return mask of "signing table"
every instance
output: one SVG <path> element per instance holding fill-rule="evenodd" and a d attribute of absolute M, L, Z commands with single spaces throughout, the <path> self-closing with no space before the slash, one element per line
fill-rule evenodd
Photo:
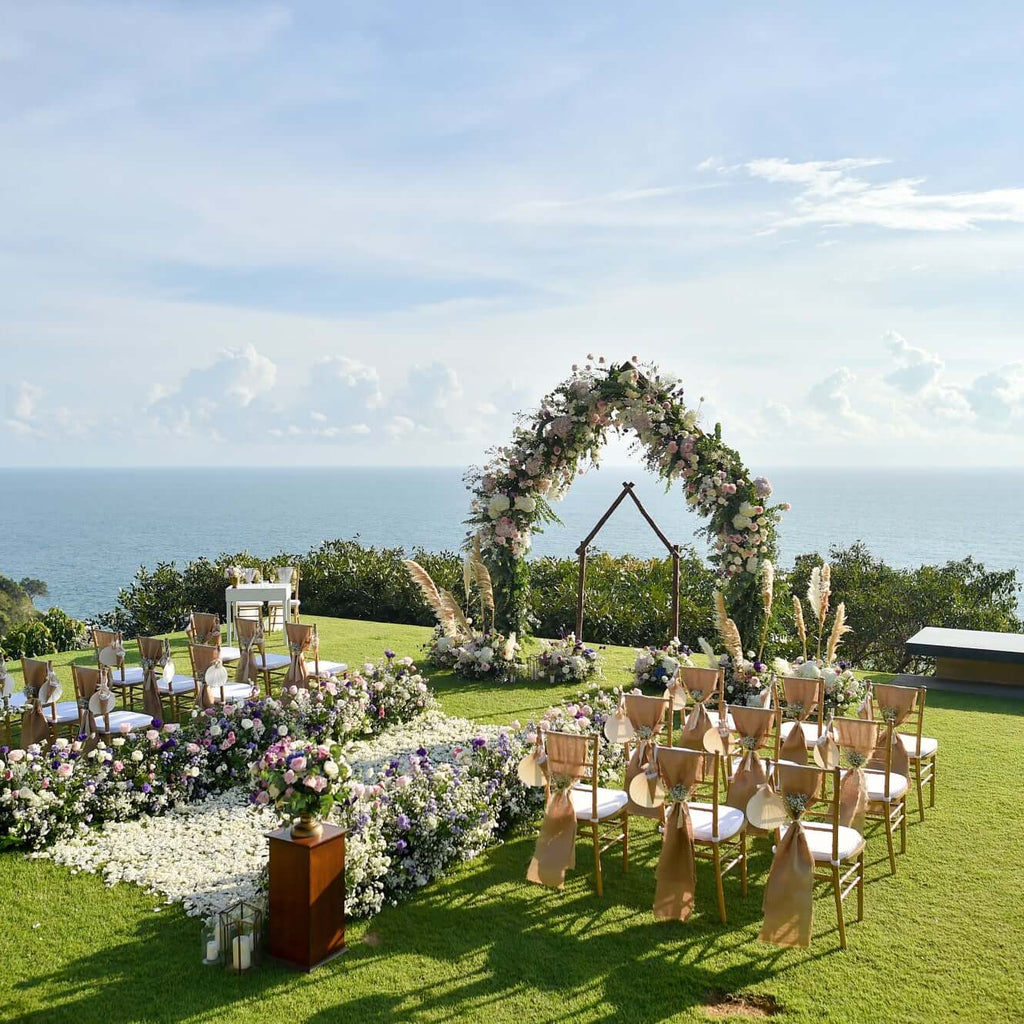
<path fill-rule="evenodd" d="M 265 602 L 280 601 L 282 609 L 280 631 L 284 633 L 284 624 L 290 617 L 293 582 L 263 582 L 259 583 L 243 583 L 225 588 L 225 594 L 228 630 L 228 644 L 235 638 L 235 608 L 237 604 L 261 604 Z"/>

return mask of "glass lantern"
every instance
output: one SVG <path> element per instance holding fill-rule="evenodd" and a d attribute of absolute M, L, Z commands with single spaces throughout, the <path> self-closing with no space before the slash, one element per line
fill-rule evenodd
<path fill-rule="evenodd" d="M 232 904 L 218 915 L 219 923 L 219 949 L 221 962 L 226 969 L 234 973 L 245 973 L 258 965 L 262 948 L 264 919 L 265 915 L 263 906 L 259 903 L 242 900 Z"/>
<path fill-rule="evenodd" d="M 202 962 L 207 965 L 219 965 L 221 961 L 220 924 L 218 916 L 216 915 L 204 920 L 201 932 L 201 949 L 203 958 Z"/>

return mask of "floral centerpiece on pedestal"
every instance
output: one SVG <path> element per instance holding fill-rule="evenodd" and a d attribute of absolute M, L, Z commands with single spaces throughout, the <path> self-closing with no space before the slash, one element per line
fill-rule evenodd
<path fill-rule="evenodd" d="M 562 682 L 582 683 L 601 673 L 600 661 L 598 652 L 577 639 L 573 632 L 559 640 L 547 643 L 538 657 L 539 667 L 539 678 L 553 683 Z"/>
<path fill-rule="evenodd" d="M 338 744 L 320 744 L 304 739 L 285 738 L 268 747 L 252 769 L 252 777 L 255 783 L 253 801 L 258 805 L 273 804 L 282 815 L 294 821 L 291 832 L 295 838 L 316 837 L 322 832 L 322 821 L 330 812 L 336 801 L 348 797 L 349 769 Z"/>
<path fill-rule="evenodd" d="M 868 693 L 868 683 L 855 675 L 849 663 L 838 659 L 837 650 L 843 636 L 852 630 L 846 623 L 845 602 L 840 602 L 835 611 L 831 629 L 825 634 L 831 596 L 831 572 L 829 564 L 825 563 L 812 569 L 806 600 L 813 617 L 815 649 L 809 654 L 809 636 L 801 602 L 797 596 L 793 595 L 794 618 L 803 653 L 791 663 L 776 658 L 776 669 L 780 674 L 824 680 L 824 713 L 826 718 L 841 716 L 861 703 Z"/>
<path fill-rule="evenodd" d="M 641 687 L 646 684 L 656 685 L 665 689 L 676 679 L 680 665 L 693 666 L 689 648 L 681 643 L 677 637 L 663 647 L 653 646 L 637 649 L 633 670 L 635 684 Z"/>
<path fill-rule="evenodd" d="M 489 573 L 482 560 L 478 545 L 465 558 L 463 584 L 468 604 L 475 589 L 479 598 L 482 630 L 478 630 L 450 591 L 436 585 L 428 573 L 415 561 L 405 560 L 407 570 L 437 619 L 438 625 L 426 647 L 429 660 L 437 667 L 450 668 L 460 675 L 472 678 L 495 678 L 501 681 L 509 681 L 517 677 L 521 668 L 520 649 L 515 633 L 506 636 L 494 629 L 494 595 Z M 491 618 L 491 627 L 487 628 L 488 612 Z"/>

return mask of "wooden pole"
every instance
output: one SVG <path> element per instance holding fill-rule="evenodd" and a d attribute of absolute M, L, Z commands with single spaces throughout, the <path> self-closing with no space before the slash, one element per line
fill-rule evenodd
<path fill-rule="evenodd" d="M 578 549 L 579 559 L 578 590 L 576 624 L 576 636 L 577 640 L 582 642 L 583 619 L 584 613 L 584 599 L 587 551 L 586 544 L 581 544 Z"/>

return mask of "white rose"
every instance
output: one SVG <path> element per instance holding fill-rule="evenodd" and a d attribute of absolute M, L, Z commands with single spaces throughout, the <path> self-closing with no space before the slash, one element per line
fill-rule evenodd
<path fill-rule="evenodd" d="M 515 509 L 529 513 L 532 513 L 536 507 L 536 501 L 532 497 L 525 495 L 521 495 L 516 497 L 514 505 Z"/>
<path fill-rule="evenodd" d="M 492 519 L 496 519 L 509 509 L 510 503 L 508 496 L 503 494 L 496 494 L 490 500 L 488 507 L 488 513 Z"/>

